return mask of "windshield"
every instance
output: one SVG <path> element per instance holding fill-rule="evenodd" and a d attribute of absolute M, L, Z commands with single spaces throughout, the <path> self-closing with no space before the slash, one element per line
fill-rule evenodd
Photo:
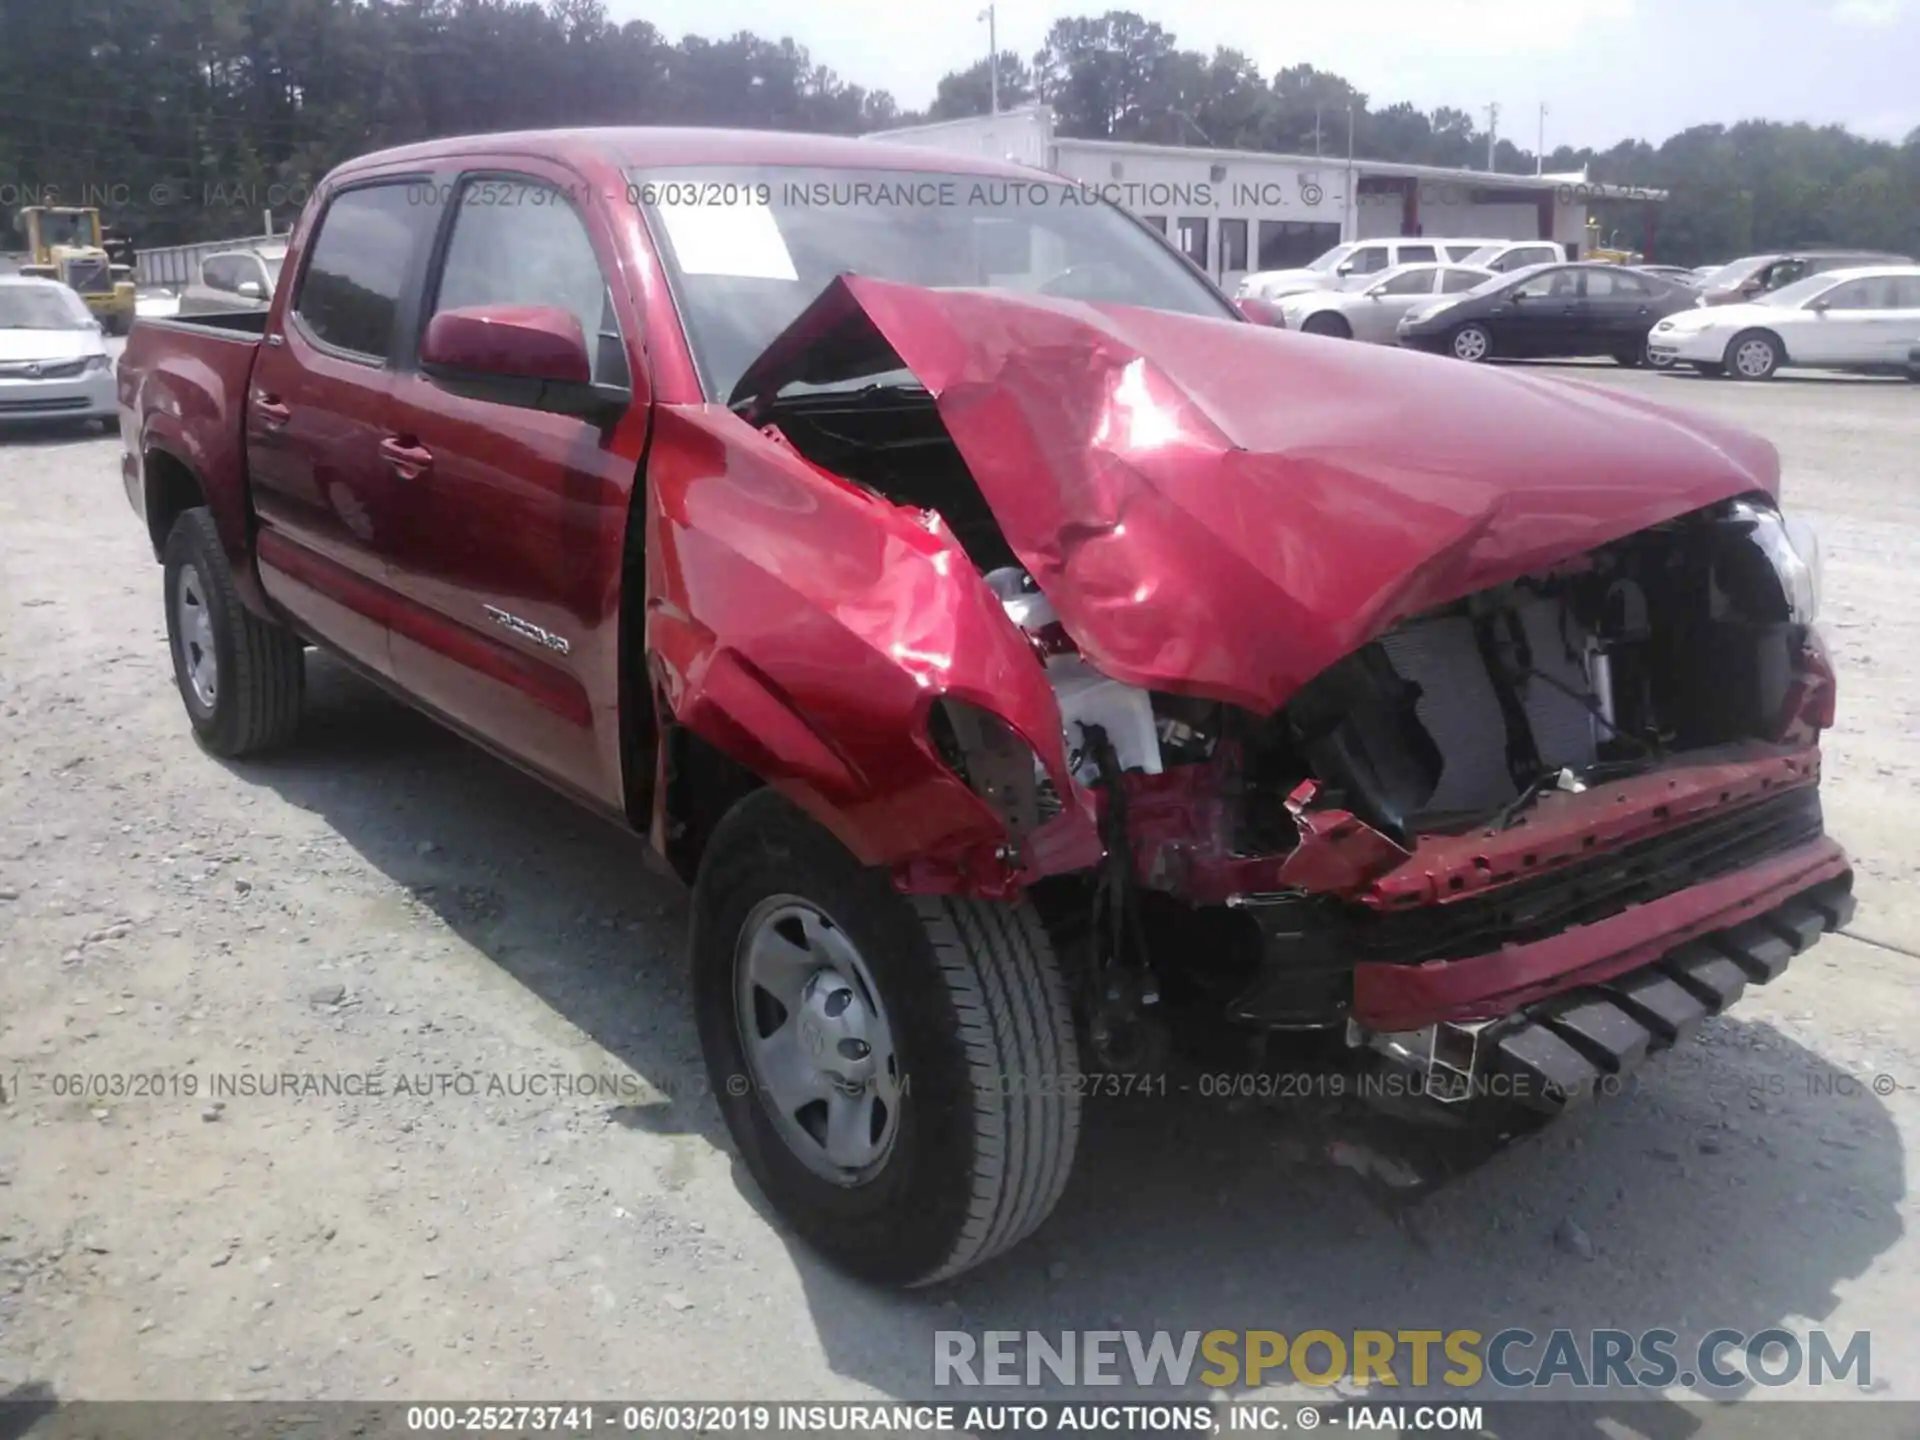
<path fill-rule="evenodd" d="M 11 284 L 0 286 L 0 329 L 55 330 L 75 330 L 91 328 L 94 323 L 86 307 L 73 292 L 65 287 Z"/>
<path fill-rule="evenodd" d="M 71 213 L 43 212 L 39 218 L 39 230 L 42 244 L 50 246 L 91 248 L 96 244 L 91 213 Z"/>
<path fill-rule="evenodd" d="M 1344 243 L 1330 249 L 1309 263 L 1303 268 L 1317 273 L 1326 274 L 1332 273 L 1357 247 L 1351 243 Z"/>
<path fill-rule="evenodd" d="M 1700 287 L 1704 289 L 1725 289 L 1737 287 L 1753 277 L 1775 257 L 1772 256 L 1750 256 L 1730 262 L 1704 276 L 1700 282 Z"/>
<path fill-rule="evenodd" d="M 1146 228 L 1109 204 L 1052 181 L 920 172 L 772 166 L 675 169 L 633 175 L 634 188 L 661 246 L 694 354 L 710 396 L 727 397 L 751 362 L 839 275 L 852 274 L 934 288 L 991 287 L 1098 303 L 1123 304 L 1223 319 L 1239 316 L 1191 267 Z"/>
<path fill-rule="evenodd" d="M 1836 283 L 1833 273 L 1808 276 L 1769 293 L 1756 297 L 1749 303 L 1788 308 L 1796 307 L 1832 287 Z"/>

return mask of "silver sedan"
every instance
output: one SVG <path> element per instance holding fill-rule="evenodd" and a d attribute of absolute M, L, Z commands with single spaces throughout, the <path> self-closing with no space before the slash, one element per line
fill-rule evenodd
<path fill-rule="evenodd" d="M 1414 263 L 1394 267 L 1377 274 L 1349 279 L 1338 287 L 1296 294 L 1280 303 L 1286 329 L 1395 345 L 1399 320 L 1412 310 L 1437 295 L 1462 293 L 1496 277 L 1494 272 L 1477 267 L 1432 263 Z"/>

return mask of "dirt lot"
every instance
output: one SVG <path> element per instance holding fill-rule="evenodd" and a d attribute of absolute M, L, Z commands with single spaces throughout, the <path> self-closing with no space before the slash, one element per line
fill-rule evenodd
<path fill-rule="evenodd" d="M 927 1395 L 934 1329 L 1626 1327 L 1871 1329 L 1876 1392 L 1920 1399 L 1920 1257 L 1905 1167 L 1920 1148 L 1920 886 L 1920 611 L 1912 598 L 1920 563 L 1920 387 L 1791 377 L 1762 387 L 1571 366 L 1605 383 L 1731 416 L 1768 434 L 1785 454 L 1788 501 L 1820 526 L 1827 552 L 1827 629 L 1842 675 L 1842 722 L 1828 745 L 1828 823 L 1855 853 L 1863 906 L 1851 937 L 1834 937 L 1632 1088 L 1426 1201 L 1403 1223 L 1361 1202 L 1352 1175 L 1325 1163 L 1305 1121 L 1283 1109 L 1236 1115 L 1198 1097 L 1110 1102 L 1094 1111 L 1075 1182 L 1050 1225 L 1011 1258 L 948 1288 L 901 1297 L 860 1288 L 785 1243 L 733 1161 L 701 1075 L 682 974 L 684 903 L 626 838 L 318 660 L 305 743 L 273 764 L 220 765 L 194 747 L 168 670 L 157 570 L 119 490 L 116 439 L 39 435 L 0 440 L 0 1077 L 0 1392 L 37 1381 L 64 1397 L 854 1397 Z M 210 1087 L 239 1074 L 383 1078 L 381 1095 L 228 1094 L 216 1108 Z M 97 1077 L 143 1094 L 71 1096 L 60 1077 Z M 1591 1239 L 1591 1255 L 1553 1238 L 1569 1219 Z M 611 1096 L 580 1080 L 625 1077 Z"/>

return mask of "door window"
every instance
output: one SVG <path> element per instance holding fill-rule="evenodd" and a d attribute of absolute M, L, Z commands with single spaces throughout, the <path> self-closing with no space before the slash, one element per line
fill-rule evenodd
<path fill-rule="evenodd" d="M 1566 270 L 1556 270 L 1534 276 L 1517 286 L 1512 293 L 1516 298 L 1533 299 L 1572 299 L 1576 297 L 1579 277 L 1577 272 Z"/>
<path fill-rule="evenodd" d="M 625 386 L 630 383 L 625 349 L 609 288 L 586 226 L 570 201 L 553 186 L 536 180 L 491 178 L 470 181 L 463 189 L 430 315 L 449 309 L 486 305 L 546 306 L 565 310 L 578 320 L 592 356 L 594 382 Z"/>
<path fill-rule="evenodd" d="M 1920 276 L 1901 276 L 1894 279 L 1894 308 L 1905 310 L 1920 309 Z M 1920 336 L 1916 336 L 1916 340 L 1920 340 Z"/>
<path fill-rule="evenodd" d="M 1402 244 L 1399 248 L 1398 259 L 1401 264 L 1418 263 L 1431 263 L 1437 261 L 1439 257 L 1435 246 L 1429 244 L 1413 245 Z"/>
<path fill-rule="evenodd" d="M 322 344 L 367 359 L 384 360 L 390 351 L 400 295 L 412 260 L 414 242 L 431 222 L 434 210 L 412 202 L 408 182 L 360 187 L 338 193 L 329 204 L 312 243 L 293 309 L 303 328 Z"/>
<path fill-rule="evenodd" d="M 1643 300 L 1651 296 L 1652 290 L 1641 278 L 1626 271 L 1593 270 L 1585 272 L 1585 294 L 1588 299 L 1617 298 Z"/>
<path fill-rule="evenodd" d="M 1487 278 L 1483 272 L 1477 270 L 1461 269 L 1450 269 L 1443 274 L 1441 284 L 1442 293 L 1461 293 L 1473 289 Z"/>
<path fill-rule="evenodd" d="M 1389 253 L 1386 245 L 1366 245 L 1358 248 L 1344 264 L 1349 274 L 1372 274 L 1388 268 Z"/>
<path fill-rule="evenodd" d="M 1425 295 L 1432 292 L 1436 271 L 1422 268 L 1409 270 L 1390 276 L 1377 284 L 1372 292 L 1385 296 Z"/>
<path fill-rule="evenodd" d="M 1898 308 L 1892 277 L 1877 277 L 1846 282 L 1829 290 L 1821 297 L 1828 309 L 1852 311 L 1892 309 Z"/>

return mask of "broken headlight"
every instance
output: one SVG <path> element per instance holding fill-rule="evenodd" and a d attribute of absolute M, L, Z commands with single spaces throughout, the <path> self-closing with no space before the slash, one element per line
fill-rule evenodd
<path fill-rule="evenodd" d="M 1774 508 L 1748 501 L 1736 501 L 1730 508 L 1730 517 L 1750 525 L 1750 538 L 1771 564 L 1780 583 L 1787 608 L 1787 621 L 1808 626 L 1817 618 L 1821 584 L 1821 561 L 1817 537 L 1811 526 L 1800 520 L 1787 520 Z"/>
<path fill-rule="evenodd" d="M 1018 842 L 1058 808 L 1048 805 L 1053 790 L 1044 766 L 1025 740 L 1005 720 L 989 711 L 948 695 L 937 699 L 928 714 L 929 737 L 939 758 L 999 817 L 1011 841 Z"/>

